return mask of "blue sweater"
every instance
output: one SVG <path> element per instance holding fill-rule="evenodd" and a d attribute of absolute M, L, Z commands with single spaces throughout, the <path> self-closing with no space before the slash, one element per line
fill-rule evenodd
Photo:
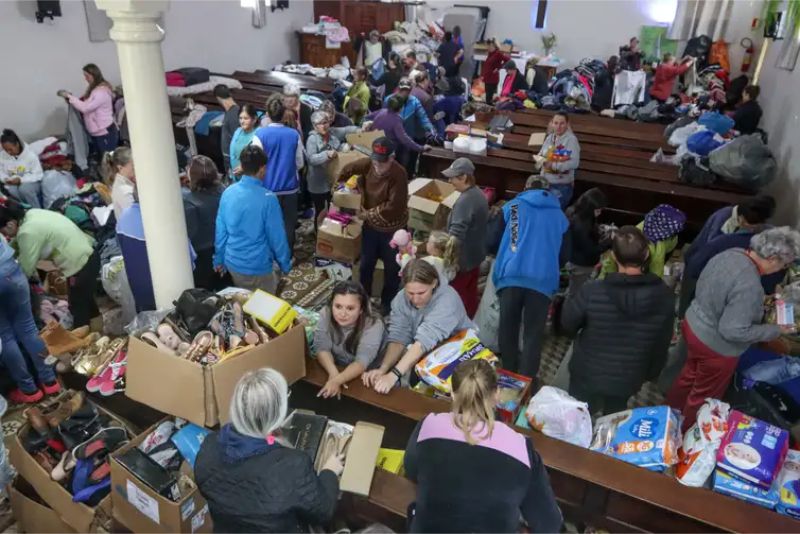
<path fill-rule="evenodd" d="M 409 136 L 415 139 L 420 139 L 424 138 L 426 131 L 435 135 L 436 132 L 426 113 L 422 103 L 415 97 L 410 94 L 399 114 L 403 121 L 404 127 Z M 384 106 L 388 105 L 388 100 L 393 95 L 388 95 L 384 101 Z"/>
<path fill-rule="evenodd" d="M 297 130 L 278 124 L 270 124 L 256 130 L 253 143 L 262 147 L 267 156 L 267 170 L 264 180 L 264 187 L 278 195 L 297 192 L 299 186 L 298 177 L 298 168 L 303 165 L 298 165 L 297 157 L 298 145 L 302 148 L 300 135 Z"/>
<path fill-rule="evenodd" d="M 567 218 L 561 210 L 559 200 L 551 193 L 540 190 L 532 190 L 521 193 L 503 207 L 505 228 L 494 268 L 493 282 L 498 291 L 506 287 L 520 287 L 535 290 L 549 297 L 555 293 L 559 286 L 560 256 L 563 237 L 569 226 Z"/>
<path fill-rule="evenodd" d="M 265 188 L 261 180 L 251 176 L 243 176 L 240 181 L 228 187 L 222 195 L 217 216 L 214 263 L 215 267 L 223 266 L 230 271 L 245 275 L 265 275 L 273 272 L 273 261 L 277 261 L 282 271 L 287 274 L 291 268 L 291 256 L 286 238 L 281 209 L 276 196 Z"/>
<path fill-rule="evenodd" d="M 700 232 L 694 240 L 684 256 L 688 273 L 688 270 L 691 258 L 706 247 L 711 240 L 722 235 L 722 227 L 732 214 L 733 206 L 727 206 L 716 211 L 707 219 Z M 701 267 L 697 274 L 694 278 L 699 277 L 699 272 L 703 270 Z M 711 256 L 709 256 L 703 263 L 704 266 Z M 748 248 L 749 243 L 741 248 Z"/>

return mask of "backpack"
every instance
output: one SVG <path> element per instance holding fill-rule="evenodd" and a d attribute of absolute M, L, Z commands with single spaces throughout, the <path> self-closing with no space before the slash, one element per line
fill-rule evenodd
<path fill-rule="evenodd" d="M 678 176 L 681 181 L 688 184 L 702 186 L 707 186 L 712 184 L 716 181 L 717 177 L 710 169 L 707 165 L 702 165 L 702 159 L 688 156 L 681 160 Z"/>
<path fill-rule="evenodd" d="M 691 56 L 697 58 L 696 67 L 699 72 L 708 65 L 708 58 L 712 43 L 711 38 L 705 35 L 692 38 L 688 41 L 685 49 L 684 50 L 683 56 Z"/>
<path fill-rule="evenodd" d="M 202 330 L 206 329 L 209 323 L 223 302 L 222 298 L 210 291 L 198 288 L 192 288 L 182 292 L 178 299 L 174 302 L 176 315 L 180 323 L 188 332 L 192 337 Z"/>

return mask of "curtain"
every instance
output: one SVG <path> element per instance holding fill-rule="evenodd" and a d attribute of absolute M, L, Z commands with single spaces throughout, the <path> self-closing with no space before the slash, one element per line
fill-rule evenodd
<path fill-rule="evenodd" d="M 714 41 L 722 39 L 728 41 L 729 23 L 733 6 L 735 0 L 678 0 L 675 18 L 669 29 L 668 38 L 675 40 L 687 40 L 700 35 L 707 35 Z"/>

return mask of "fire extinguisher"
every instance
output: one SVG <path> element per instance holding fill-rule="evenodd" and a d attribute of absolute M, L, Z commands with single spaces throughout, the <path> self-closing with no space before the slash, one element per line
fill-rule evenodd
<path fill-rule="evenodd" d="M 740 43 L 740 44 L 745 50 L 741 66 L 741 72 L 744 73 L 748 72 L 751 65 L 753 56 L 755 52 L 755 49 L 752 40 L 748 38 L 743 38 Z"/>

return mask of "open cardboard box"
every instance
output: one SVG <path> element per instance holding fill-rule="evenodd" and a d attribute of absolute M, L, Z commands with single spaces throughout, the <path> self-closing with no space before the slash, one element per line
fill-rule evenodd
<path fill-rule="evenodd" d="M 408 203 L 409 211 L 409 219 L 408 224 L 411 228 L 425 232 L 445 229 L 449 215 L 460 195 L 450 183 L 429 178 L 416 178 L 409 183 L 408 187 L 409 199 Z"/>
<path fill-rule="evenodd" d="M 347 180 L 350 176 L 342 176 L 342 172 L 346 166 L 352 163 L 369 159 L 369 156 L 358 150 L 353 150 L 346 152 L 338 152 L 336 158 L 331 160 L 326 164 L 326 168 L 333 183 L 337 183 L 341 181 Z"/>
<path fill-rule="evenodd" d="M 360 256 L 362 240 L 362 223 L 355 219 L 345 227 L 329 219 L 325 219 L 319 226 L 317 232 L 316 252 L 317 256 L 353 265 Z"/>
<path fill-rule="evenodd" d="M 50 473 L 43 468 L 25 449 L 22 441 L 32 429 L 26 422 L 20 429 L 18 433 L 6 439 L 9 453 L 9 459 L 21 477 L 25 479 L 46 504 L 72 529 L 79 532 L 97 532 L 102 525 L 108 523 L 111 517 L 111 496 L 109 495 L 102 499 L 96 507 L 90 507 L 82 503 L 73 502 L 71 493 L 61 485 L 50 478 Z M 120 426 L 127 428 L 127 425 L 113 414 L 99 406 L 95 405 L 98 411 L 108 416 Z"/>
<path fill-rule="evenodd" d="M 306 339 L 303 325 L 294 325 L 289 330 L 265 344 L 211 366 L 206 366 L 165 353 L 134 337 L 130 337 L 126 375 L 126 396 L 153 408 L 182 418 L 201 426 L 209 427 L 228 422 L 230 400 L 237 382 L 245 372 L 264 367 L 270 367 L 282 372 L 289 385 L 304 377 L 306 372 L 305 363 Z"/>
<path fill-rule="evenodd" d="M 360 209 L 362 200 L 362 196 L 360 193 L 356 193 L 345 191 L 334 191 L 332 195 L 332 203 L 339 208 L 352 210 L 356 211 Z"/>
<path fill-rule="evenodd" d="M 9 496 L 12 511 L 16 524 L 18 532 L 39 533 L 71 533 L 76 532 L 73 528 L 66 524 L 54 510 L 45 504 L 41 498 L 33 489 L 30 484 L 21 477 L 17 477 L 10 487 Z"/>
<path fill-rule="evenodd" d="M 385 132 L 382 130 L 372 130 L 368 131 L 364 131 L 347 134 L 346 139 L 347 143 L 353 146 L 359 146 L 370 152 L 372 151 L 372 145 L 375 140 L 385 136 Z"/>
<path fill-rule="evenodd" d="M 139 445 L 161 422 L 173 419 L 168 417 L 151 427 L 114 453 L 111 458 L 111 470 L 113 514 L 115 519 L 133 532 L 178 532 L 182 533 L 209 532 L 213 530 L 207 503 L 196 487 L 176 502 L 166 498 L 153 490 L 119 462 L 116 457 Z M 192 469 L 185 460 L 180 471 L 192 477 Z"/>

